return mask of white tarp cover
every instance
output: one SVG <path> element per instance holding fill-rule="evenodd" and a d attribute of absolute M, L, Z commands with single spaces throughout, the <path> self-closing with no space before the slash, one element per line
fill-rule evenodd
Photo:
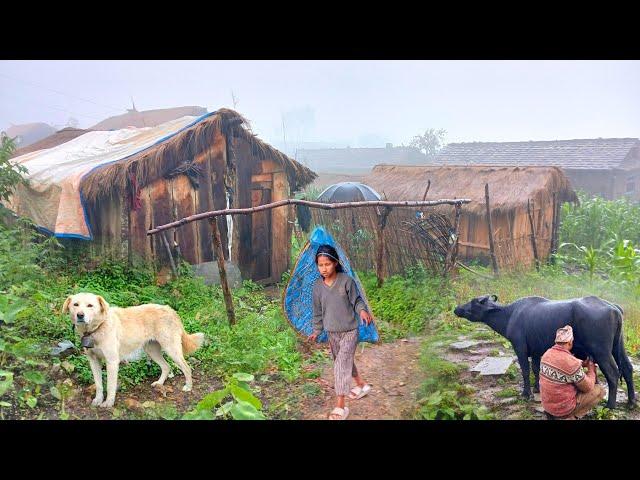
<path fill-rule="evenodd" d="M 25 166 L 28 170 L 29 186 L 18 187 L 6 206 L 19 215 L 31 218 L 40 228 L 58 237 L 93 239 L 91 228 L 87 221 L 86 208 L 79 188 L 82 178 L 93 170 L 127 158 L 166 140 L 215 113 L 211 112 L 200 117 L 187 116 L 152 127 L 88 132 L 70 141 L 52 148 L 28 153 L 11 160 Z"/>

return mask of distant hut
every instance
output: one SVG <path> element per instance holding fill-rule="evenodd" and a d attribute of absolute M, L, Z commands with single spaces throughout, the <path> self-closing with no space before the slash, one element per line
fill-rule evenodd
<path fill-rule="evenodd" d="M 167 245 L 174 256 L 178 253 L 191 265 L 214 261 L 211 229 L 207 221 L 193 222 L 158 235 L 147 236 L 146 232 L 151 227 L 169 223 L 197 213 L 233 207 L 252 207 L 287 198 L 313 181 L 315 173 L 259 139 L 250 131 L 247 120 L 233 110 L 221 109 L 201 117 L 185 117 L 181 120 L 185 127 L 128 156 L 101 165 L 80 176 L 67 175 L 66 187 L 80 193 L 83 205 L 69 213 L 66 197 L 61 196 L 59 185 L 40 184 L 38 191 L 26 188 L 19 189 L 9 205 L 17 213 L 32 217 L 43 229 L 57 236 L 88 239 L 95 251 L 152 260 L 166 269 L 170 263 Z M 286 207 L 230 218 L 220 226 L 225 258 L 238 266 L 243 278 L 266 283 L 278 281 L 289 266 L 289 250 L 294 209 Z M 28 153 L 14 159 L 29 168 L 53 152 L 61 158 L 61 151 L 83 142 L 84 134 L 50 149 Z M 61 162 L 51 174 L 49 170 L 43 172 L 46 182 L 54 175 L 65 176 L 64 168 L 75 168 L 92 159 L 93 148 L 76 148 L 69 163 Z M 149 129 L 110 132 L 88 132 L 84 135 L 134 135 L 119 143 L 148 142 Z M 89 230 L 84 234 L 69 235 L 69 222 L 62 222 L 61 217 Z M 160 132 L 167 129 L 164 124 L 157 127 Z M 66 132 L 71 136 L 78 132 Z"/>
<path fill-rule="evenodd" d="M 426 199 L 442 199 L 469 198 L 472 202 L 463 206 L 461 214 L 458 258 L 488 258 L 490 251 L 486 218 L 485 195 L 485 184 L 489 184 L 492 222 L 498 265 L 506 269 L 532 265 L 534 261 L 530 226 L 527 211 L 527 200 L 532 201 L 532 212 L 539 256 L 541 260 L 548 258 L 552 245 L 554 209 L 566 201 L 576 202 L 577 197 L 564 173 L 558 167 L 521 167 L 411 166 L 377 165 L 363 181 L 378 191 L 384 191 L 389 200 L 422 200 L 428 183 L 430 184 Z M 420 247 L 407 231 L 407 222 L 416 220 L 416 209 L 396 209 L 390 214 L 385 234 L 385 242 L 387 246 L 389 274 L 399 273 L 425 253 L 417 251 Z M 425 215 L 434 211 L 446 214 L 453 222 L 453 208 L 442 207 L 424 210 Z M 373 264 L 374 254 L 370 254 L 369 264 Z"/>

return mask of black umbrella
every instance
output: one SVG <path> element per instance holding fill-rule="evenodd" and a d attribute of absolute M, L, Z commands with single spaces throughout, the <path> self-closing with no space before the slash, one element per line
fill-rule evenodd
<path fill-rule="evenodd" d="M 374 201 L 383 199 L 375 190 L 369 186 L 358 182 L 341 182 L 328 187 L 318 196 L 317 201 L 324 203 L 337 203 L 344 202 L 367 201 Z"/>

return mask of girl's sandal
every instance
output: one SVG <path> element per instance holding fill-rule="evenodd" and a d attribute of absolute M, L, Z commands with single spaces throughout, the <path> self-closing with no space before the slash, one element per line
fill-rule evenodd
<path fill-rule="evenodd" d="M 365 384 L 363 387 L 357 386 L 352 389 L 351 390 L 348 396 L 348 398 L 352 400 L 356 400 L 361 398 L 365 396 L 370 392 L 371 388 L 370 384 Z"/>
<path fill-rule="evenodd" d="M 348 407 L 341 408 L 337 407 L 333 409 L 329 415 L 329 420 L 344 420 L 348 417 L 349 413 L 349 411 Z"/>

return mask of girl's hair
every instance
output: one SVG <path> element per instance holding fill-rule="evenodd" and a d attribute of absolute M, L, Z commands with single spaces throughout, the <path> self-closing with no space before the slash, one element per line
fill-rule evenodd
<path fill-rule="evenodd" d="M 338 254 L 335 248 L 329 245 L 324 244 L 320 246 L 317 250 L 315 260 L 316 258 L 316 265 L 318 262 L 318 256 L 322 255 L 326 256 L 336 263 L 336 272 L 344 272 L 341 263 L 340 263 Z"/>

